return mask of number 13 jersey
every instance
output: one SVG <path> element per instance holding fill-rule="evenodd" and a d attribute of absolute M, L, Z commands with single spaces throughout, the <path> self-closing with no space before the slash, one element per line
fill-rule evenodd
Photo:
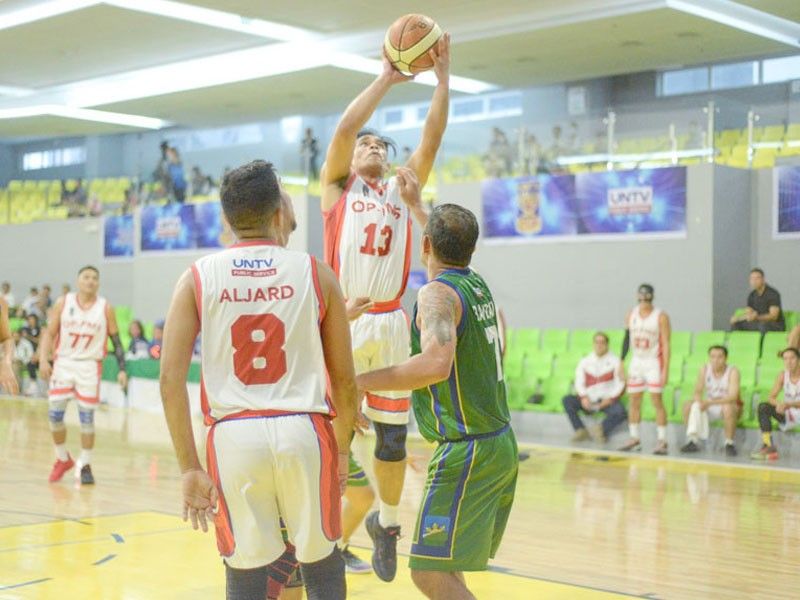
<path fill-rule="evenodd" d="M 334 413 L 327 394 L 327 377 L 319 325 L 324 316 L 325 305 L 318 279 L 316 259 L 305 253 L 291 251 L 264 241 L 238 243 L 228 249 L 199 259 L 192 267 L 197 305 L 201 326 L 201 405 L 208 424 L 226 417 L 296 413 Z"/>
<path fill-rule="evenodd" d="M 372 301 L 381 303 L 399 300 L 405 290 L 409 272 L 411 252 L 411 221 L 408 208 L 400 196 L 395 176 L 377 186 L 372 186 L 356 174 L 351 174 L 341 197 L 331 210 L 324 212 L 325 259 L 336 273 L 346 298 L 369 297 Z"/>

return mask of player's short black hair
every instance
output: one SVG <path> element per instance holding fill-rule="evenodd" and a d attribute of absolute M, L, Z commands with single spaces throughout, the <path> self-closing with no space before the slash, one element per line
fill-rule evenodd
<path fill-rule="evenodd" d="M 91 270 L 94 271 L 99 277 L 99 271 L 95 266 L 91 265 L 86 265 L 79 269 L 78 274 L 79 275 L 83 273 L 83 272 L 87 270 Z"/>
<path fill-rule="evenodd" d="M 796 357 L 800 359 L 800 349 L 793 347 L 787 347 L 779 353 L 779 357 L 783 359 L 783 355 L 787 352 L 791 352 L 794 353 Z"/>
<path fill-rule="evenodd" d="M 226 218 L 234 230 L 257 228 L 266 224 L 281 206 L 281 185 L 272 163 L 262 160 L 254 160 L 226 173 L 223 179 L 220 193 L 222 207 Z"/>
<path fill-rule="evenodd" d="M 708 349 L 708 354 L 709 354 L 714 350 L 721 350 L 726 358 L 728 357 L 728 348 L 723 345 L 711 345 Z"/>
<path fill-rule="evenodd" d="M 464 267 L 469 266 L 479 235 L 479 228 L 477 220 L 474 214 L 464 207 L 453 204 L 443 204 L 433 209 L 425 229 L 425 234 L 430 238 L 434 254 L 443 262 L 449 265 Z"/>
<path fill-rule="evenodd" d="M 765 275 L 764 270 L 758 267 L 756 267 L 751 269 L 750 273 L 757 273 L 761 275 L 763 278 Z"/>
<path fill-rule="evenodd" d="M 393 157 L 397 155 L 397 146 L 395 141 L 390 137 L 382 135 L 376 130 L 369 128 L 364 128 L 358 132 L 357 139 L 369 135 L 377 138 L 385 146 L 388 158 L 389 149 L 391 149 Z"/>
<path fill-rule="evenodd" d="M 606 333 L 601 331 L 596 331 L 598 332 L 595 332 L 592 338 L 593 340 L 597 337 L 599 336 L 603 338 L 608 345 L 609 341 L 609 337 Z"/>

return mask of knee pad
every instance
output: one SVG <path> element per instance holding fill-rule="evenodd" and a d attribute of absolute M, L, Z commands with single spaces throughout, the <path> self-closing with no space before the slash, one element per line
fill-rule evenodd
<path fill-rule="evenodd" d="M 60 400 L 56 401 L 50 401 L 48 414 L 50 429 L 53 432 L 57 432 L 65 430 L 64 417 L 67 403 L 66 400 Z"/>
<path fill-rule="evenodd" d="M 406 450 L 405 445 L 407 433 L 407 426 L 374 422 L 374 427 L 376 434 L 376 442 L 374 455 L 377 459 L 389 462 L 398 462 L 406 459 Z"/>
<path fill-rule="evenodd" d="M 79 413 L 81 432 L 83 434 L 92 434 L 95 432 L 94 423 L 94 410 L 89 409 L 80 408 Z"/>

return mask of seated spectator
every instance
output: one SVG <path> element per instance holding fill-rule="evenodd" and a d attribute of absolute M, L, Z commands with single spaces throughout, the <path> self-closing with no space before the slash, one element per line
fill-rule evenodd
<path fill-rule="evenodd" d="M 778 458 L 778 451 L 774 445 L 771 433 L 773 419 L 778 423 L 781 429 L 787 430 L 800 425 L 800 351 L 796 348 L 786 348 L 781 354 L 785 370 L 778 375 L 768 398 L 768 402 L 761 402 L 758 406 L 758 417 L 762 438 L 762 447 L 750 455 L 753 460 L 773 460 Z M 784 396 L 782 402 L 778 402 L 778 396 L 782 391 Z"/>
<path fill-rule="evenodd" d="M 40 293 L 39 307 L 43 314 L 46 316 L 53 303 L 51 296 L 51 288 L 48 284 L 44 284 Z"/>
<path fill-rule="evenodd" d="M 728 352 L 724 346 L 715 345 L 708 349 L 709 362 L 699 369 L 692 401 L 684 403 L 683 410 L 684 421 L 687 425 L 686 435 L 688 442 L 680 449 L 684 454 L 700 451 L 700 442 L 706 442 L 709 437 L 709 421 L 724 420 L 725 436 L 725 454 L 732 457 L 737 455 L 734 440 L 737 423 L 741 415 L 743 405 L 740 395 L 740 373 L 736 367 L 727 364 Z"/>
<path fill-rule="evenodd" d="M 160 359 L 164 325 L 164 321 L 160 320 L 155 323 L 153 334 L 153 338 L 149 345 L 149 353 L 151 358 L 158 360 Z"/>
<path fill-rule="evenodd" d="M 210 178 L 202 173 L 199 167 L 195 166 L 192 169 L 191 181 L 192 195 L 205 195 L 209 194 L 211 186 L 210 182 Z"/>
<path fill-rule="evenodd" d="M 184 203 L 187 189 L 187 184 L 182 163 L 177 149 L 170 146 L 167 150 L 167 156 L 168 162 L 167 166 L 170 182 L 170 188 L 175 200 L 180 203 Z"/>
<path fill-rule="evenodd" d="M 753 268 L 750 274 L 750 285 L 752 290 L 748 297 L 746 312 L 740 316 L 733 316 L 730 321 L 733 330 L 759 331 L 763 333 L 767 331 L 785 331 L 785 325 L 781 307 L 781 300 L 779 292 L 766 283 L 763 269 Z"/>
<path fill-rule="evenodd" d="M 11 286 L 8 281 L 4 281 L 0 286 L 0 294 L 5 300 L 10 310 L 10 314 L 14 314 L 14 310 L 16 306 L 16 299 L 11 290 Z"/>
<path fill-rule="evenodd" d="M 35 314 L 30 314 L 26 316 L 27 324 L 20 329 L 21 336 L 28 341 L 32 346 L 35 353 L 38 349 L 41 333 L 41 327 L 39 317 Z M 36 381 L 37 377 L 38 353 L 27 363 L 28 374 L 33 381 Z"/>
<path fill-rule="evenodd" d="M 575 384 L 576 395 L 566 395 L 562 401 L 566 412 L 575 431 L 572 441 L 576 442 L 589 439 L 590 435 L 583 423 L 578 413 L 582 411 L 588 414 L 602 412 L 606 415 L 602 422 L 594 426 L 592 434 L 598 441 L 605 442 L 616 427 L 627 420 L 627 411 L 620 401 L 625 388 L 625 378 L 623 366 L 619 358 L 608 350 L 608 335 L 599 331 L 593 338 L 593 352 L 579 362 L 575 374 Z"/>
<path fill-rule="evenodd" d="M 146 359 L 150 357 L 150 342 L 145 338 L 143 326 L 140 320 L 133 320 L 130 324 L 128 330 L 130 337 L 130 341 L 127 356 L 130 360 Z"/>
<path fill-rule="evenodd" d="M 800 351 L 800 325 L 795 325 L 789 333 L 788 338 L 788 347 L 792 347 L 796 348 Z"/>
<path fill-rule="evenodd" d="M 12 364 L 12 369 L 17 380 L 18 387 L 22 395 L 26 395 L 23 383 L 24 373 L 27 371 L 29 375 L 35 353 L 35 347 L 23 335 L 21 330 L 16 330 L 12 335 L 15 349 Z M 31 379 L 35 382 L 35 367 Z"/>
<path fill-rule="evenodd" d="M 31 314 L 35 315 L 40 319 L 44 318 L 44 316 L 39 305 L 40 297 L 38 288 L 32 287 L 28 296 L 23 301 L 18 312 L 18 316 L 26 317 Z"/>

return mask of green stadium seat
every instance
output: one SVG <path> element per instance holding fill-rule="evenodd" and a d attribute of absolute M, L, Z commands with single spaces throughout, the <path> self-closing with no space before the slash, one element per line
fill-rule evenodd
<path fill-rule="evenodd" d="M 576 329 L 571 332 L 569 348 L 571 352 L 585 355 L 592 351 L 593 345 L 593 337 L 597 330 L 591 329 Z"/>
<path fill-rule="evenodd" d="M 672 409 L 669 414 L 668 418 L 669 422 L 681 424 L 683 423 L 683 406 L 688 402 L 692 400 L 694 392 L 694 382 L 685 382 L 677 388 L 673 388 L 672 403 Z M 666 401 L 666 393 L 665 395 L 665 403 Z"/>
<path fill-rule="evenodd" d="M 11 317 L 9 320 L 9 327 L 12 332 L 16 331 L 24 327 L 26 323 L 25 318 Z"/>
<path fill-rule="evenodd" d="M 571 379 L 565 379 L 556 377 L 552 377 L 543 383 L 541 390 L 543 397 L 543 402 L 540 404 L 526 403 L 525 409 L 538 412 L 563 412 L 562 398 L 571 391 Z"/>
<path fill-rule="evenodd" d="M 536 350 L 540 347 L 540 338 L 541 334 L 539 329 L 524 328 L 526 329 L 516 329 L 514 333 L 514 343 L 523 348 L 526 354 L 530 353 Z"/>
<path fill-rule="evenodd" d="M 625 333 L 623 329 L 616 329 L 612 330 L 606 330 L 605 332 L 609 337 L 609 351 L 616 355 L 621 355 L 622 344 L 624 339 L 624 333 Z"/>
<path fill-rule="evenodd" d="M 762 398 L 766 398 L 766 396 L 772 388 L 777 378 L 778 374 L 784 371 L 783 363 L 781 359 L 775 358 L 767 361 L 763 359 L 759 367 L 758 374 L 758 382 L 755 388 L 762 394 Z"/>
<path fill-rule="evenodd" d="M 521 377 L 523 373 L 524 357 L 521 353 L 516 353 L 512 354 L 506 353 L 503 359 L 503 370 L 506 380 Z"/>
<path fill-rule="evenodd" d="M 800 321 L 800 312 L 794 311 L 784 311 L 784 318 L 786 326 L 786 330 L 789 331 L 797 325 Z"/>
<path fill-rule="evenodd" d="M 680 385 L 683 380 L 684 356 L 677 356 L 671 358 L 669 367 L 667 383 L 674 385 Z"/>
<path fill-rule="evenodd" d="M 755 352 L 757 356 L 760 352 L 761 333 L 754 331 L 732 331 L 729 335 L 726 345 L 730 353 L 751 352 Z"/>
<path fill-rule="evenodd" d="M 683 331 L 674 331 L 671 333 L 670 346 L 670 350 L 671 356 L 688 356 L 691 352 L 691 345 L 692 333 Z"/>
<path fill-rule="evenodd" d="M 569 352 L 557 356 L 553 370 L 552 377 L 573 380 L 574 378 L 575 370 L 579 361 L 583 358 L 584 354 L 580 354 Z"/>
<path fill-rule="evenodd" d="M 738 368 L 740 372 L 740 385 L 743 387 L 754 388 L 756 380 L 756 369 L 758 361 L 756 352 L 739 350 L 738 352 L 731 352 L 728 358 L 728 363 Z"/>
<path fill-rule="evenodd" d="M 115 314 L 118 321 L 124 321 L 129 323 L 133 318 L 133 311 L 130 306 L 122 305 L 118 305 L 114 307 Z"/>
<path fill-rule="evenodd" d="M 546 329 L 542 331 L 542 347 L 544 350 L 548 350 L 556 354 L 564 353 L 568 347 L 569 333 L 570 333 L 568 329 Z"/>
<path fill-rule="evenodd" d="M 708 348 L 713 345 L 724 345 L 725 343 L 726 331 L 715 330 L 714 331 L 696 332 L 694 335 L 693 354 L 700 354 L 707 355 Z"/>
<path fill-rule="evenodd" d="M 784 332 L 767 332 L 764 337 L 762 344 L 761 359 L 764 360 L 771 361 L 777 357 L 779 352 L 786 348 L 787 342 L 787 334 Z"/>
<path fill-rule="evenodd" d="M 554 354 L 546 350 L 539 350 L 534 353 L 527 355 L 524 367 L 525 374 L 534 378 L 538 381 L 542 381 L 550 378 L 553 370 L 553 364 Z"/>
<path fill-rule="evenodd" d="M 144 335 L 150 342 L 153 338 L 154 323 L 150 322 L 143 323 Z"/>

